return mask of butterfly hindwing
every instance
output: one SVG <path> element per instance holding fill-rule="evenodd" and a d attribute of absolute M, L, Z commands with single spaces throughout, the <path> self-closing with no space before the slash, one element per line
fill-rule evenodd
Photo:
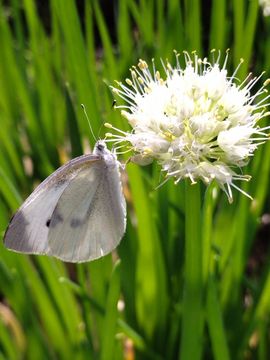
<path fill-rule="evenodd" d="M 126 207 L 122 191 L 118 167 L 115 161 L 108 163 L 102 160 L 89 167 L 84 167 L 72 180 L 62 193 L 52 215 L 49 228 L 48 241 L 49 253 L 65 261 L 76 262 L 92 260 L 100 257 L 110 252 L 118 245 L 125 231 Z"/>

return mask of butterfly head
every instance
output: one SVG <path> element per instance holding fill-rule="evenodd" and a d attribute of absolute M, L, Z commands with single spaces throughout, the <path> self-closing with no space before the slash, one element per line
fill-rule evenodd
<path fill-rule="evenodd" d="M 102 155 L 107 151 L 108 151 L 107 147 L 104 140 L 98 140 L 95 145 L 93 152 L 94 154 L 98 155 Z"/>
<path fill-rule="evenodd" d="M 108 159 L 112 158 L 113 160 L 115 157 L 115 155 L 108 149 L 106 144 L 104 140 L 98 140 L 95 145 L 93 152 L 93 154 L 98 155 L 104 158 Z"/>

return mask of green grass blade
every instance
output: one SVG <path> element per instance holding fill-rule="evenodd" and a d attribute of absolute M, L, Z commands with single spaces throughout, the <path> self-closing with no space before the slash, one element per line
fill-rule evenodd
<path fill-rule="evenodd" d="M 224 326 L 222 316 L 222 311 L 218 297 L 217 292 L 217 288 L 216 281 L 211 275 L 208 280 L 207 301 L 207 321 L 209 329 L 210 337 L 212 345 L 214 358 L 220 360 L 227 360 L 231 359 L 228 348 L 226 336 L 226 332 Z"/>
<path fill-rule="evenodd" d="M 110 283 L 110 287 L 109 287 L 107 300 L 106 307 L 106 313 L 103 324 L 101 352 L 101 360 L 105 360 L 109 358 L 114 358 L 115 344 L 116 338 L 115 340 L 117 325 L 118 312 L 117 305 L 119 300 L 120 294 L 120 262 L 118 261 L 114 266 Z"/>
<path fill-rule="evenodd" d="M 209 50 L 216 49 L 223 51 L 226 47 L 227 45 L 225 41 L 226 29 L 226 6 L 227 2 L 224 0 L 214 0 L 212 4 L 211 19 L 210 39 L 210 43 Z"/>

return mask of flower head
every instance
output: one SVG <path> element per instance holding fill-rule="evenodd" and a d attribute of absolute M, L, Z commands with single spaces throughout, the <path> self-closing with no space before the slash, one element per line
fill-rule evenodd
<path fill-rule="evenodd" d="M 166 173 L 167 178 L 174 177 L 176 183 L 185 178 L 189 178 L 193 184 L 200 178 L 207 184 L 215 180 L 226 193 L 231 202 L 232 196 L 231 186 L 241 190 L 235 185 L 234 180 L 249 180 L 250 176 L 240 174 L 237 170 L 247 163 L 257 146 L 269 138 L 265 132 L 268 128 L 259 128 L 257 124 L 260 119 L 267 115 L 265 109 L 267 96 L 263 96 L 262 100 L 255 105 L 254 99 L 266 92 L 264 85 L 252 96 L 250 91 L 260 77 L 251 77 L 251 73 L 242 83 L 237 84 L 235 77 L 238 67 L 232 76 L 228 77 L 226 68 L 228 53 L 222 66 L 219 65 L 220 55 L 211 62 L 207 58 L 201 59 L 194 53 L 192 58 L 188 53 L 184 53 L 185 67 L 181 67 L 179 61 L 179 54 L 176 54 L 176 67 L 162 61 L 164 77 L 156 70 L 154 62 L 152 71 L 144 60 L 140 60 L 137 67 L 131 67 L 131 78 L 126 80 L 126 84 L 118 83 L 118 88 L 112 87 L 113 91 L 125 100 L 127 104 L 116 106 L 122 109 L 122 113 L 132 127 L 132 131 L 124 132 L 115 128 L 108 123 L 107 126 L 116 130 L 118 134 L 108 134 L 112 141 L 116 143 L 129 142 L 129 148 L 136 153 L 135 160 L 142 164 L 147 164 L 156 159 Z"/>
<path fill-rule="evenodd" d="M 259 4 L 260 4 L 263 10 L 263 15 L 265 16 L 269 16 L 270 14 L 270 0 L 259 0 Z"/>

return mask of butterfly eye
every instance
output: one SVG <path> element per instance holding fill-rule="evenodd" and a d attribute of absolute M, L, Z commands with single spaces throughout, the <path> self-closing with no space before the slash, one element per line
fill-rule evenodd
<path fill-rule="evenodd" d="M 105 145 L 99 144 L 98 143 L 97 148 L 99 151 L 103 151 L 105 147 L 103 146 Z"/>

